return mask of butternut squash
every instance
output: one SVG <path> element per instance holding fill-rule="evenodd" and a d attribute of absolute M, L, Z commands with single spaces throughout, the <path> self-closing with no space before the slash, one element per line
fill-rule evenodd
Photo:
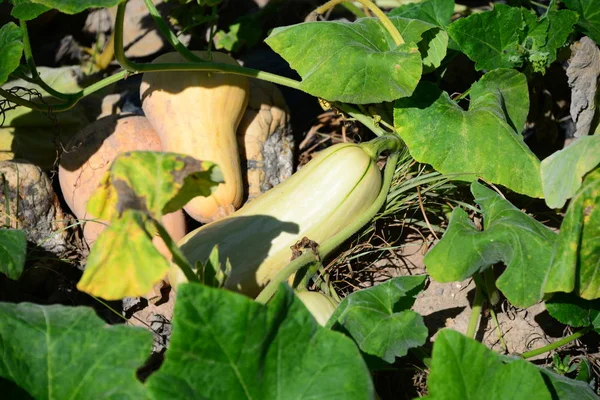
<path fill-rule="evenodd" d="M 158 136 L 145 117 L 134 115 L 104 117 L 90 124 L 79 132 L 68 142 L 62 155 L 59 167 L 59 180 L 64 199 L 77 219 L 95 219 L 85 211 L 87 203 L 91 195 L 100 183 L 102 178 L 118 154 L 128 151 L 141 150 L 161 151 L 162 147 Z M 181 210 L 163 217 L 163 224 L 174 240 L 178 240 L 185 235 L 185 218 Z M 100 233 L 104 230 L 106 223 L 101 221 L 90 221 L 84 223 L 83 232 L 86 243 L 91 247 Z M 163 255 L 170 257 L 170 253 L 160 237 L 155 237 L 154 242 Z"/>
<path fill-rule="evenodd" d="M 337 303 L 330 297 L 320 292 L 308 291 L 300 291 L 295 293 L 315 319 L 321 326 L 325 326 L 337 307 Z"/>
<path fill-rule="evenodd" d="M 219 165 L 224 175 L 224 181 L 210 197 L 197 197 L 188 202 L 184 208 L 189 215 L 200 222 L 211 222 L 232 214 L 243 202 L 243 187 L 242 174 L 236 138 L 236 130 L 245 111 L 249 95 L 249 84 L 247 78 L 235 75 L 201 72 L 175 72 L 144 73 L 140 93 L 143 110 L 162 141 L 164 151 L 186 154 L 201 160 L 212 161 Z M 178 63 L 187 61 L 178 53 L 169 53 L 156 58 L 154 63 Z M 223 53 L 212 52 L 212 61 L 237 65 L 234 59 Z M 195 52 L 199 57 L 208 58 L 208 52 Z"/>
<path fill-rule="evenodd" d="M 293 163 L 294 141 L 291 131 L 289 110 L 283 97 L 276 85 L 262 80 L 255 79 L 250 81 L 250 87 L 251 95 L 246 109 L 237 131 L 239 148 L 241 152 L 242 164 L 245 168 L 245 190 L 249 201 L 255 198 L 288 178 L 293 173 Z"/>
<path fill-rule="evenodd" d="M 225 265 L 226 258 L 231 262 L 232 270 L 225 284 L 226 288 L 254 297 L 292 258 L 291 247 L 304 237 L 319 243 L 326 241 L 339 232 L 371 206 L 379 194 L 382 184 L 382 174 L 376 163 L 359 144 L 343 143 L 332 146 L 321 152 L 301 169 L 284 182 L 249 202 L 229 217 L 201 227 L 186 235 L 178 244 L 192 265 L 198 261 L 205 262 L 214 246 L 218 245 L 221 265 Z M 171 286 L 175 286 L 186 278 L 177 266 L 173 266 L 169 274 Z"/>

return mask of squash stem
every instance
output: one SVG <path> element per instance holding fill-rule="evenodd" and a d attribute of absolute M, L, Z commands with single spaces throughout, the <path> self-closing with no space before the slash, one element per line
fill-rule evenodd
<path fill-rule="evenodd" d="M 585 327 L 585 328 L 566 337 L 557 341 L 542 347 L 521 354 L 520 356 L 525 359 L 540 355 L 550 351 L 554 350 L 567 344 L 572 341 L 577 339 L 583 336 L 592 330 L 592 327 Z"/>
<path fill-rule="evenodd" d="M 386 201 L 387 195 L 389 191 L 399 157 L 399 153 L 395 153 L 389 156 L 385 167 L 382 187 L 377 197 L 374 202 L 363 214 L 332 238 L 319 246 L 319 255 L 324 258 L 344 242 L 366 224 L 370 222 Z M 255 299 L 259 303 L 266 304 L 276 292 L 281 283 L 285 282 L 294 273 L 314 261 L 314 256 L 310 251 L 303 254 L 290 263 L 279 272 L 267 285 Z"/>
<path fill-rule="evenodd" d="M 180 248 L 178 247 L 169 234 L 159 221 L 153 220 L 155 228 L 156 228 L 160 236 L 163 240 L 167 246 L 172 255 L 172 260 L 183 272 L 188 280 L 189 281 L 200 282 L 198 276 L 194 273 L 193 268 L 184 255 Z"/>
<path fill-rule="evenodd" d="M 476 285 L 476 289 L 475 296 L 467 329 L 466 335 L 470 338 L 475 338 L 476 333 L 478 325 L 482 310 L 484 299 L 483 288 L 483 283 L 480 275 L 476 273 L 473 277 Z"/>
<path fill-rule="evenodd" d="M 341 103 L 335 102 L 331 104 L 336 108 L 349 115 L 360 122 L 377 136 L 382 136 L 390 133 L 388 132 L 377 125 L 372 117 L 363 113 L 352 106 L 345 103 Z"/>
<path fill-rule="evenodd" d="M 384 135 L 367 142 L 360 144 L 360 145 L 366 153 L 370 155 L 373 160 L 377 160 L 381 154 L 386 151 L 395 152 L 399 151 L 402 145 L 402 142 L 398 136 L 394 135 Z"/>
<path fill-rule="evenodd" d="M 398 30 L 393 24 L 384 12 L 371 1 L 369 0 L 354 0 L 359 2 L 369 10 L 379 19 L 391 36 L 397 46 L 405 43 L 402 36 Z M 321 15 L 330 9 L 341 3 L 351 0 L 331 0 L 326 3 L 313 11 L 313 14 Z"/>
<path fill-rule="evenodd" d="M 188 60 L 194 62 L 206 62 L 204 60 L 193 53 L 179 41 L 177 37 L 169 27 L 157 9 L 152 0 L 144 0 L 144 2 L 157 27 L 163 36 L 171 45 L 175 49 L 184 57 Z"/>

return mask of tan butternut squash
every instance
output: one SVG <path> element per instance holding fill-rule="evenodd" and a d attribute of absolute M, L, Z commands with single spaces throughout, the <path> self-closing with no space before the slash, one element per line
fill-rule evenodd
<path fill-rule="evenodd" d="M 59 179 L 62 193 L 65 201 L 75 216 L 79 219 L 94 219 L 94 216 L 87 213 L 86 206 L 91 195 L 100 183 L 102 178 L 117 155 L 127 151 L 142 150 L 161 151 L 162 147 L 158 136 L 145 117 L 134 115 L 121 115 L 102 118 L 90 124 L 79 132 L 68 142 L 62 155 L 59 167 Z M 175 241 L 185 236 L 185 218 L 182 211 L 179 211 L 163 216 L 163 224 Z M 99 235 L 105 228 L 107 222 L 97 221 L 84 222 L 83 232 L 86 243 L 91 247 Z M 155 237 L 154 243 L 163 255 L 170 257 L 170 253 L 160 237 Z"/>
<path fill-rule="evenodd" d="M 176 71 L 145 73 L 140 90 L 143 110 L 162 141 L 164 151 L 186 154 L 201 160 L 216 162 L 223 172 L 224 181 L 210 197 L 198 197 L 191 200 L 184 208 L 189 215 L 200 222 L 211 222 L 232 214 L 243 202 L 243 187 L 242 174 L 236 138 L 236 130 L 245 111 L 249 95 L 249 86 L 248 79 L 242 76 L 194 71 L 188 72 Z M 169 53 L 156 58 L 154 63 L 178 63 L 187 61 L 178 53 Z M 212 52 L 212 61 L 217 62 L 238 65 L 234 59 L 223 53 Z M 197 56 L 207 59 L 209 53 L 196 51 Z"/>

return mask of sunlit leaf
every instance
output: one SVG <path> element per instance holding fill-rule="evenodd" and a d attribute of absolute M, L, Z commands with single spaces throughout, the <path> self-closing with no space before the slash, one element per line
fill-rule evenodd
<path fill-rule="evenodd" d="M 581 137 L 564 149 L 556 152 L 541 162 L 541 174 L 545 200 L 548 206 L 552 208 L 562 208 L 568 199 L 574 196 L 582 184 L 583 176 L 598 165 L 600 164 L 600 135 Z"/>
<path fill-rule="evenodd" d="M 152 335 L 147 330 L 121 325 L 109 326 L 96 315 L 94 310 L 88 307 L 68 307 L 60 305 L 45 306 L 28 303 L 15 304 L 0 303 L 0 372 L 0 376 L 14 382 L 36 399 L 62 399 L 85 400 L 92 399 L 137 400 L 146 398 L 143 385 L 136 377 L 136 370 L 141 367 L 151 351 Z"/>
<path fill-rule="evenodd" d="M 422 82 L 410 98 L 397 100 L 395 104 L 394 117 L 395 128 L 408 147 L 411 154 L 417 161 L 430 164 L 442 174 L 455 174 L 453 178 L 470 181 L 479 176 L 489 182 L 500 184 L 517 192 L 533 197 L 542 197 L 539 160 L 527 146 L 519 133 L 524 125 L 529 107 L 527 82 L 525 76 L 514 70 L 503 69 L 489 72 L 471 87 L 469 108 L 466 112 L 462 107 L 431 83 Z"/>
<path fill-rule="evenodd" d="M 574 327 L 587 327 L 592 326 L 600 334 L 600 300 L 584 300 L 570 293 L 556 293 L 548 300 L 545 303 L 546 308 L 551 316 L 564 324 Z"/>
<path fill-rule="evenodd" d="M 571 292 L 585 299 L 591 300 L 600 298 L 600 168 L 597 168 L 586 176 L 580 189 L 572 199 L 566 214 L 562 222 L 550 271 L 545 288 L 545 292 Z"/>
<path fill-rule="evenodd" d="M 103 231 L 94 244 L 88 257 L 85 271 L 77 286 L 78 290 L 109 300 L 117 300 L 126 297 L 137 297 L 142 296 L 149 292 L 156 283 L 166 276 L 170 266 L 169 262 L 159 253 L 152 241 L 152 228 L 148 217 L 139 211 L 131 210 L 125 210 L 120 218 L 113 219 L 108 228 Z"/>
<path fill-rule="evenodd" d="M 109 8 L 118 4 L 124 0 L 88 0 L 84 1 L 76 0 L 8 0 L 16 6 L 11 14 L 16 18 L 19 18 L 27 20 L 33 19 L 50 9 L 56 9 L 61 12 L 67 14 L 76 14 L 91 8 Z"/>
<path fill-rule="evenodd" d="M 593 39 L 598 44 L 600 44 L 600 0 L 563 0 L 564 5 L 568 8 L 578 13 L 580 18 L 578 22 L 578 25 L 586 35 Z"/>
<path fill-rule="evenodd" d="M 89 213 L 99 218 L 110 220 L 128 208 L 144 212 L 158 220 L 164 215 L 179 209 L 195 196 L 209 196 L 219 182 L 223 182 L 219 167 L 212 163 L 198 160 L 191 157 L 179 154 L 147 151 L 135 151 L 121 154 L 113 162 L 109 172 L 104 178 L 99 189 L 92 195 L 88 203 L 87 209 Z"/>
<path fill-rule="evenodd" d="M 506 264 L 507 268 L 496 282 L 497 286 L 513 305 L 525 308 L 531 306 L 542 299 L 545 282 L 550 266 L 557 234 L 515 207 L 494 191 L 474 181 L 471 190 L 475 198 L 475 202 L 481 206 L 484 220 L 484 228 L 481 232 L 472 224 L 464 210 L 457 208 L 453 211 L 449 225 L 441 240 L 429 251 L 424 260 L 428 272 L 434 280 L 441 282 L 461 281 L 499 262 Z"/>
<path fill-rule="evenodd" d="M 346 330 L 365 353 L 377 356 L 390 363 L 394 362 L 396 357 L 403 357 L 410 348 L 423 345 L 427 339 L 428 331 L 421 316 L 415 312 L 410 310 L 416 296 L 423 288 L 427 276 L 404 276 L 394 278 L 375 286 L 352 293 L 342 301 L 330 319 L 329 326 L 336 322 Z"/>
<path fill-rule="evenodd" d="M 300 86 L 302 90 L 330 101 L 340 101 L 359 104 L 389 101 L 410 95 L 419 81 L 422 71 L 421 55 L 416 45 L 425 31 L 438 27 L 421 21 L 392 17 L 392 22 L 397 26 L 406 43 L 400 46 L 396 46 L 390 35 L 378 19 L 372 18 L 363 18 L 351 23 L 339 21 L 327 22 L 312 22 L 275 28 L 265 42 L 286 60 L 299 74 L 302 78 Z"/>
<path fill-rule="evenodd" d="M 440 27 L 444 27 L 450 24 L 455 5 L 454 0 L 425 0 L 418 2 L 405 4 L 391 11 L 387 16 L 394 16 L 411 19 L 417 19 L 436 25 Z"/>
<path fill-rule="evenodd" d="M 370 374 L 356 345 L 342 334 L 321 328 L 290 289 L 282 286 L 266 307 L 242 295 L 193 283 L 178 286 L 170 345 L 162 367 L 147 380 L 147 387 L 152 399 L 315 399 L 330 400 L 374 399 L 374 393 Z"/>

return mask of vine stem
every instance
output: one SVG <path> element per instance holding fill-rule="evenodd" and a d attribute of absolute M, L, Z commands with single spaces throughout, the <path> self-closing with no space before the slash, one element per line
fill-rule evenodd
<path fill-rule="evenodd" d="M 193 62 L 204 62 L 204 60 L 193 53 L 179 41 L 177 37 L 171 30 L 165 21 L 162 17 L 154 4 L 151 0 L 143 0 L 147 8 L 157 27 L 161 33 L 167 40 L 172 46 L 175 49 L 187 59 Z"/>
<path fill-rule="evenodd" d="M 360 122 L 364 125 L 376 135 L 381 136 L 389 134 L 390 133 L 380 127 L 376 124 L 371 116 L 365 114 L 358 110 L 354 107 L 345 103 L 341 103 L 335 102 L 331 104 L 343 112 L 349 115 Z"/>
<path fill-rule="evenodd" d="M 368 9 L 379 19 L 391 36 L 397 46 L 405 43 L 402 36 L 398 30 L 384 12 L 371 1 L 369 0 L 356 0 Z M 351 0 L 331 0 L 314 10 L 313 13 L 320 15 L 339 4 Z"/>
<path fill-rule="evenodd" d="M 132 74 L 139 73 L 173 71 L 202 71 L 240 75 L 260 79 L 296 89 L 301 90 L 299 81 L 263 71 L 247 68 L 239 66 L 212 62 L 188 63 L 167 63 L 145 64 L 136 63 L 127 59 L 124 52 L 123 37 L 123 27 L 126 3 L 123 2 L 118 5 L 115 27 L 115 57 L 121 66 Z"/>
<path fill-rule="evenodd" d="M 476 289 L 475 296 L 467 329 L 466 336 L 471 338 L 475 338 L 476 333 L 484 301 L 483 284 L 481 277 L 478 273 L 473 276 L 476 285 Z"/>
<path fill-rule="evenodd" d="M 399 157 L 399 153 L 394 153 L 389 156 L 385 167 L 382 187 L 377 197 L 372 205 L 361 215 L 332 238 L 319 246 L 319 253 L 322 259 L 333 251 L 372 219 L 381 208 L 385 202 L 394 174 Z M 306 252 L 291 262 L 278 273 L 267 285 L 256 298 L 255 301 L 262 304 L 266 304 L 276 292 L 281 283 L 285 282 L 291 275 L 310 263 L 314 261 L 314 255 L 310 252 Z"/>
<path fill-rule="evenodd" d="M 583 336 L 592 330 L 592 327 L 586 327 L 581 330 L 570 335 L 564 338 L 552 343 L 547 345 L 521 354 L 521 357 L 525 359 L 533 357 L 553 350 L 563 346 L 574 340 L 575 340 Z"/>
<path fill-rule="evenodd" d="M 56 90 L 50 86 L 41 78 L 36 66 L 33 56 L 26 21 L 22 20 L 19 20 L 21 30 L 22 34 L 23 48 L 25 58 L 31 74 L 34 81 L 38 85 L 51 95 L 66 100 L 70 99 L 73 95 L 66 94 Z"/>
<path fill-rule="evenodd" d="M 193 282 L 200 282 L 196 274 L 195 274 L 192 266 L 187 259 L 179 247 L 178 247 L 169 234 L 159 221 L 153 220 L 155 228 L 156 228 L 160 236 L 163 240 L 167 246 L 172 255 L 172 261 L 182 270 L 186 277 L 188 281 Z"/>

